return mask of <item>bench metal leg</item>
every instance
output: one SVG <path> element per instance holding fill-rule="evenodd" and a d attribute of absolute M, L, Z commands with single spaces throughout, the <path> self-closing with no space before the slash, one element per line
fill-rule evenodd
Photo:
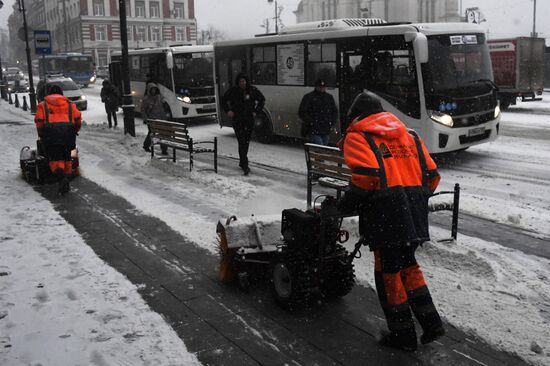
<path fill-rule="evenodd" d="M 190 162 L 189 167 L 189 171 L 192 171 L 193 165 L 193 140 L 191 137 L 189 140 L 188 150 L 189 148 L 189 160 Z"/>
<path fill-rule="evenodd" d="M 176 162 L 176 150 L 177 149 L 173 148 L 173 162 Z"/>
<path fill-rule="evenodd" d="M 152 142 L 150 146 L 151 155 L 151 159 L 155 158 L 154 157 L 154 148 L 155 146 Z"/>
<path fill-rule="evenodd" d="M 458 183 L 456 183 L 454 188 L 453 209 L 452 223 L 451 234 L 452 237 L 455 241 L 457 238 L 458 223 L 459 209 L 460 187 Z"/>
<path fill-rule="evenodd" d="M 312 178 L 311 174 L 308 173 L 307 176 L 307 207 L 308 209 L 311 208 L 312 196 Z"/>
<path fill-rule="evenodd" d="M 218 163 L 217 158 L 217 137 L 215 137 L 214 140 L 214 168 L 216 175 L 218 171 L 217 168 Z"/>

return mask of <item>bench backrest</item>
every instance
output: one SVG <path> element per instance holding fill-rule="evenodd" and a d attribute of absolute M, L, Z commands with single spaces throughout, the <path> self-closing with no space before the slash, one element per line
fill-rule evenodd
<path fill-rule="evenodd" d="M 148 124 L 153 138 L 157 138 L 178 144 L 182 144 L 187 145 L 190 139 L 189 133 L 186 125 L 181 123 L 174 122 L 162 120 L 157 120 L 151 119 L 147 121 L 147 125 Z"/>
<path fill-rule="evenodd" d="M 342 180 L 351 180 L 352 171 L 346 166 L 343 155 L 340 149 L 333 147 L 326 146 L 307 143 L 305 146 L 305 150 L 308 174 L 312 174 L 314 178 L 318 176 L 325 177 L 329 177 Z"/>

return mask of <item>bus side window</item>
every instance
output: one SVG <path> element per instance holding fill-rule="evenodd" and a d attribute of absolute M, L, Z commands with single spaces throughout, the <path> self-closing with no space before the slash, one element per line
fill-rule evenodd
<path fill-rule="evenodd" d="M 252 50 L 252 83 L 260 85 L 272 85 L 276 84 L 277 78 L 276 68 L 275 47 L 273 46 L 267 47 L 263 47 L 254 47 Z"/>
<path fill-rule="evenodd" d="M 314 86 L 317 79 L 323 79 L 327 85 L 333 87 L 337 85 L 336 43 L 328 43 L 324 44 L 308 44 L 308 51 L 307 74 L 307 86 Z"/>
<path fill-rule="evenodd" d="M 398 109 L 404 113 L 419 119 L 420 114 L 418 86 L 418 81 L 416 73 L 414 53 L 412 49 L 412 44 L 405 42 L 403 36 L 380 36 L 382 37 L 373 38 L 370 47 L 370 51 L 367 55 L 367 61 L 371 61 L 369 71 L 367 75 L 367 88 L 379 94 Z"/>

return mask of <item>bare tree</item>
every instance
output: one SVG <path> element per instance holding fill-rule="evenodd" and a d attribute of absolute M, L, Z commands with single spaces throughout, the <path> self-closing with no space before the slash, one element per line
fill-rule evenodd
<path fill-rule="evenodd" d="M 211 44 L 217 41 L 226 39 L 226 33 L 223 31 L 210 25 L 209 24 L 207 28 L 199 28 L 197 32 L 197 44 L 202 45 Z"/>

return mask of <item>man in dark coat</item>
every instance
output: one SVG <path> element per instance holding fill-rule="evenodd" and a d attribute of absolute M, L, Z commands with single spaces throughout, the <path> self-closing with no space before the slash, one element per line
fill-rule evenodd
<path fill-rule="evenodd" d="M 322 145 L 328 145 L 331 130 L 338 118 L 338 111 L 333 97 L 326 92 L 326 85 L 325 80 L 316 80 L 315 89 L 311 92 L 303 96 L 299 109 L 299 117 L 303 120 L 302 131 L 302 137 L 306 137 L 311 143 Z"/>
<path fill-rule="evenodd" d="M 115 87 L 108 80 L 104 80 L 102 84 L 102 88 L 100 93 L 101 99 L 105 106 L 105 110 L 107 114 L 109 128 L 113 127 L 112 126 L 112 118 L 116 128 L 117 126 L 117 121 L 116 112 L 118 108 L 118 93 Z"/>
<path fill-rule="evenodd" d="M 248 154 L 250 140 L 254 126 L 254 120 L 257 114 L 262 112 L 265 102 L 265 98 L 261 92 L 255 87 L 250 84 L 247 77 L 243 74 L 239 74 L 236 79 L 235 86 L 231 87 L 223 96 L 221 102 L 221 106 L 233 122 L 233 126 L 238 142 L 239 158 L 240 160 L 239 165 L 243 171 L 244 175 L 248 175 L 250 171 L 247 154 Z"/>

